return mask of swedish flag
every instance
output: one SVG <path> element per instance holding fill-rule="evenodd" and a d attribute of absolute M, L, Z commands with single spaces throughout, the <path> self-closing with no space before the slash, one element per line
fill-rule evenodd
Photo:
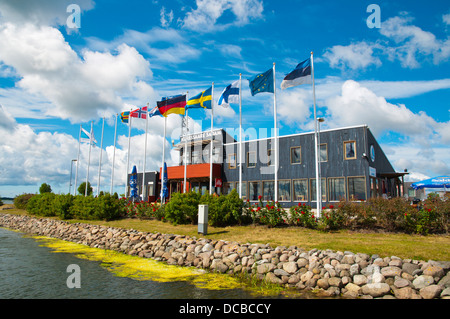
<path fill-rule="evenodd" d="M 248 79 L 249 81 L 249 85 L 251 92 L 252 96 L 259 93 L 265 92 L 274 93 L 274 85 L 273 72 L 273 68 L 270 69 L 263 73 L 258 74 L 252 78 Z"/>
<path fill-rule="evenodd" d="M 186 109 L 193 108 L 198 108 L 211 109 L 212 93 L 212 87 L 210 87 L 210 88 L 202 92 L 188 100 L 186 105 Z"/>

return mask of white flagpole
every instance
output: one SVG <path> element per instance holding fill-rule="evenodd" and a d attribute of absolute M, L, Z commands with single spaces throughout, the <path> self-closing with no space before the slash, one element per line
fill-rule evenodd
<path fill-rule="evenodd" d="M 101 143 L 100 150 L 99 166 L 98 173 L 98 179 L 97 192 L 97 196 L 99 196 L 100 189 L 101 173 L 102 155 L 103 140 L 104 130 L 104 125 L 105 119 L 103 116 L 102 127 Z"/>
<path fill-rule="evenodd" d="M 85 193 L 85 197 L 87 196 L 88 186 L 89 175 L 90 163 L 91 148 L 93 139 L 93 121 L 91 121 L 91 127 L 89 143 L 89 148 L 88 165 L 86 178 Z"/>
<path fill-rule="evenodd" d="M 184 191 L 182 192 L 186 193 L 187 189 L 187 145 L 188 145 L 187 141 L 187 137 L 189 132 L 188 121 L 188 110 L 186 107 L 185 112 L 185 138 L 184 157 L 184 183 L 183 185 Z M 187 92 L 187 95 L 186 100 L 188 101 L 189 98 L 188 97 L 189 92 Z"/>
<path fill-rule="evenodd" d="M 242 75 L 240 72 L 239 77 L 240 75 L 239 86 L 239 140 L 240 138 L 239 147 L 239 155 L 240 153 L 239 160 L 240 164 L 239 165 L 239 198 L 242 198 L 242 162 L 243 164 L 242 157 L 242 94 L 241 96 L 242 88 Z"/>
<path fill-rule="evenodd" d="M 78 170 L 80 154 L 81 136 L 82 129 L 82 125 L 80 124 L 79 140 L 79 144 L 77 158 L 76 170 L 75 179 L 74 196 L 76 195 L 77 189 L 77 184 Z"/>
<path fill-rule="evenodd" d="M 210 191 L 210 195 L 212 195 L 212 188 L 213 182 L 212 184 L 213 172 L 213 139 L 214 141 L 213 134 L 213 128 L 214 110 L 213 112 L 214 106 L 214 82 L 212 82 L 212 87 L 211 110 L 211 138 L 210 157 L 210 182 L 209 187 Z"/>
<path fill-rule="evenodd" d="M 274 184 L 275 190 L 275 201 L 278 201 L 278 142 L 277 121 L 277 113 L 276 92 L 276 82 L 275 67 L 275 63 L 273 63 L 273 76 L 274 96 L 274 132 L 275 150 L 274 148 L 275 154 L 275 186 Z"/>
<path fill-rule="evenodd" d="M 116 113 L 115 125 L 114 142 L 113 158 L 112 165 L 111 182 L 111 186 L 110 193 L 112 196 L 113 192 L 114 176 L 115 156 L 116 146 L 117 133 L 117 129 L 118 113 Z"/>
<path fill-rule="evenodd" d="M 163 198 L 164 182 L 164 172 L 165 154 L 165 146 L 166 136 L 166 132 L 167 116 L 165 116 L 164 119 L 164 130 L 163 149 L 162 160 L 161 179 L 161 191 L 160 195 L 161 199 L 161 204 L 164 204 L 165 202 L 165 198 Z"/>
<path fill-rule="evenodd" d="M 145 201 L 145 178 L 146 160 L 147 143 L 148 127 L 148 113 L 149 103 L 147 103 L 146 120 L 145 140 L 144 149 L 143 169 L 142 171 L 143 175 L 142 180 L 142 200 Z"/>
<path fill-rule="evenodd" d="M 131 128 L 132 122 L 131 111 L 133 110 L 130 110 L 129 119 L 129 131 L 128 144 L 127 163 L 126 171 L 125 186 L 125 197 L 127 197 L 127 193 L 128 173 L 129 169 L 130 153 L 131 135 Z"/>
<path fill-rule="evenodd" d="M 315 145 L 315 158 L 316 180 L 317 214 L 316 212 L 317 218 L 321 216 L 322 205 L 321 190 L 321 182 L 319 176 L 319 156 L 318 133 L 318 128 L 316 108 L 315 86 L 314 73 L 313 52 L 311 52 L 311 61 L 312 79 L 313 89 L 314 111 L 314 125 L 315 131 L 314 135 Z"/>

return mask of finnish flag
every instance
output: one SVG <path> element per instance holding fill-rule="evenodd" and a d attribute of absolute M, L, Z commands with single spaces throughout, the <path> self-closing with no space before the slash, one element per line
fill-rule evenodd
<path fill-rule="evenodd" d="M 223 91 L 218 101 L 218 105 L 220 105 L 226 108 L 229 107 L 230 103 L 239 103 L 239 79 L 226 87 Z"/>
<path fill-rule="evenodd" d="M 282 82 L 281 84 L 281 88 L 284 89 L 295 86 L 303 84 L 310 84 L 312 83 L 311 78 L 311 60 L 309 57 L 308 59 L 298 64 L 294 70 L 288 74 L 286 76 Z"/>

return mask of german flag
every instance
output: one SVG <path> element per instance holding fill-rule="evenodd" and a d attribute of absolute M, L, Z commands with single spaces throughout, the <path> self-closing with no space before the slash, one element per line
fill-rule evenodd
<path fill-rule="evenodd" d="M 163 98 L 162 101 L 158 101 L 157 104 L 160 113 L 165 117 L 170 114 L 177 114 L 184 115 L 185 113 L 186 99 L 186 95 L 178 95 L 176 96 Z"/>

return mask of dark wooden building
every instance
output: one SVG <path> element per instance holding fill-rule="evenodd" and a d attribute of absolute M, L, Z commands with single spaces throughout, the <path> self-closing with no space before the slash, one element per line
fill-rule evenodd
<path fill-rule="evenodd" d="M 239 187 L 239 167 L 242 171 L 242 198 L 257 202 L 259 195 L 265 200 L 277 200 L 286 208 L 298 203 L 304 203 L 316 208 L 316 186 L 315 163 L 314 132 L 289 135 L 279 137 L 278 198 L 274 198 L 275 145 L 273 138 L 264 138 L 242 142 L 242 163 L 239 163 L 239 143 L 223 130 L 216 130 L 212 132 L 214 137 L 213 164 L 213 186 L 216 193 L 227 193 Z M 390 197 L 403 196 L 403 176 L 407 173 L 397 173 L 392 166 L 370 130 L 366 125 L 319 131 L 320 176 L 323 206 L 334 203 L 342 199 L 361 201 L 377 196 Z M 186 164 L 187 189 L 194 189 L 205 193 L 209 190 L 210 172 L 209 157 L 211 138 L 211 131 L 206 131 L 183 138 L 175 147 L 180 153 L 179 166 L 168 167 L 169 191 L 174 192 L 184 190 L 184 171 L 185 147 L 187 144 Z M 148 176 L 154 184 L 153 193 L 149 192 L 151 199 L 159 194 L 159 174 Z"/>

